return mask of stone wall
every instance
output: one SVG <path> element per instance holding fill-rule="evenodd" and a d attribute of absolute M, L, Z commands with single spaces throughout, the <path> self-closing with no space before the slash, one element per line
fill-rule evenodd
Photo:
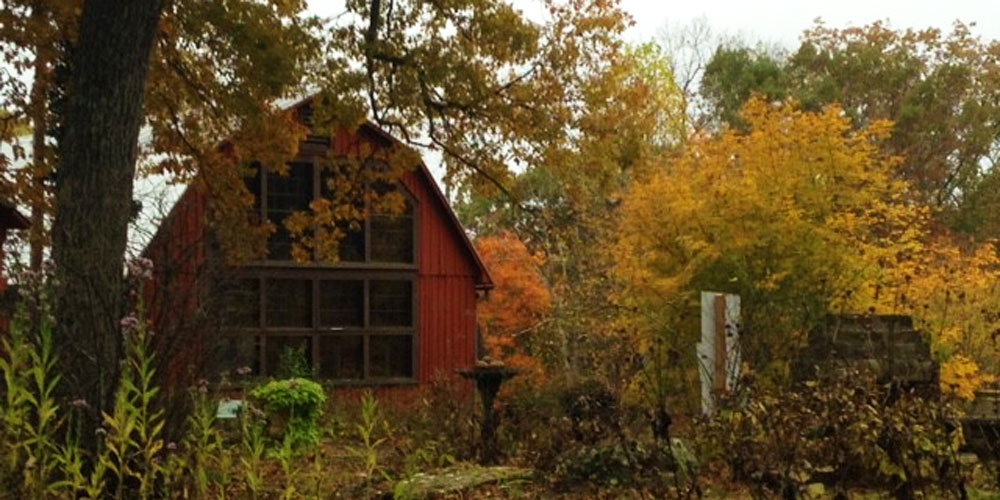
<path fill-rule="evenodd" d="M 794 368 L 796 379 L 803 380 L 826 374 L 835 375 L 846 368 L 855 368 L 874 373 L 880 380 L 897 382 L 904 385 L 936 392 L 938 380 L 938 366 L 932 358 L 929 345 L 922 333 L 915 330 L 910 317 L 897 315 L 832 315 L 827 317 L 822 325 L 811 332 Z"/>

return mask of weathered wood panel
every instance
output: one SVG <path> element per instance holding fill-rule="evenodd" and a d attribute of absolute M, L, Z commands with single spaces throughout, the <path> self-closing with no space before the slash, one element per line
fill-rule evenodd
<path fill-rule="evenodd" d="M 428 382 L 435 379 L 453 377 L 456 369 L 472 367 L 475 361 L 475 345 L 476 297 L 472 277 L 452 276 L 424 276 L 420 282 L 420 321 L 418 346 L 418 379 L 422 382 Z"/>

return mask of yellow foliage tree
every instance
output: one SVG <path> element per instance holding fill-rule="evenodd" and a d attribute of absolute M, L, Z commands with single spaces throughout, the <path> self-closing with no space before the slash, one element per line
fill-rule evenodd
<path fill-rule="evenodd" d="M 492 234 L 505 230 L 513 231 L 532 251 L 544 254 L 546 259 L 540 270 L 551 293 L 551 314 L 541 330 L 547 340 L 537 353 L 551 370 L 563 376 L 597 378 L 614 384 L 621 380 L 618 367 L 626 364 L 631 345 L 618 342 L 618 336 L 610 335 L 620 309 L 612 299 L 618 286 L 610 277 L 613 259 L 608 245 L 615 239 L 622 199 L 632 183 L 648 174 L 661 156 L 680 147 L 686 135 L 684 97 L 674 83 L 667 58 L 653 45 L 627 46 L 599 68 L 575 71 L 563 133 L 521 153 L 530 156 L 509 186 L 513 199 L 471 179 L 461 179 L 459 211 L 465 223 L 479 234 Z"/>
<path fill-rule="evenodd" d="M 941 363 L 941 387 L 944 392 L 954 394 L 964 399 L 971 400 L 976 389 L 995 380 L 1000 366 L 997 342 L 1000 338 L 1000 258 L 995 244 L 991 242 L 965 248 L 943 238 L 938 238 L 921 247 L 918 252 L 900 256 L 890 274 L 893 293 L 884 295 L 879 307 L 884 311 L 897 312 L 912 315 L 919 329 L 927 333 L 936 357 Z"/>
<path fill-rule="evenodd" d="M 640 314 L 631 319 L 640 345 L 649 350 L 657 339 L 684 351 L 695 342 L 698 291 L 707 290 L 739 294 L 742 298 L 745 359 L 779 379 L 787 372 L 788 360 L 809 330 L 827 313 L 911 314 L 920 330 L 928 334 L 935 357 L 941 362 L 941 389 L 969 400 L 978 387 L 993 380 L 998 369 L 996 340 L 1000 335 L 1000 260 L 995 244 L 968 245 L 931 228 L 928 209 L 909 201 L 908 186 L 895 175 L 900 159 L 883 153 L 892 125 L 879 120 L 857 130 L 835 105 L 818 112 L 803 112 L 794 104 L 775 106 L 754 99 L 741 112 L 747 131 L 730 131 L 717 138 L 695 138 L 680 158 L 635 187 L 626 200 L 617 251 L 617 273 L 626 288 L 621 298 Z"/>
<path fill-rule="evenodd" d="M 787 371 L 789 356 L 815 322 L 831 311 L 864 311 L 873 304 L 887 272 L 882 267 L 897 261 L 900 255 L 919 250 L 926 214 L 922 209 L 904 201 L 907 188 L 893 173 L 900 159 L 881 153 L 880 144 L 889 137 L 890 123 L 877 121 L 855 130 L 839 107 L 831 106 L 818 113 L 802 112 L 794 103 L 775 107 L 755 98 L 741 112 L 747 132 L 730 131 L 716 138 L 694 138 L 679 158 L 633 188 L 625 203 L 617 254 L 617 273 L 626 288 L 622 298 L 635 310 L 639 343 L 667 342 L 681 352 L 690 352 L 697 330 L 698 291 L 730 292 L 743 297 L 744 357 L 759 369 L 765 369 L 779 380 Z"/>

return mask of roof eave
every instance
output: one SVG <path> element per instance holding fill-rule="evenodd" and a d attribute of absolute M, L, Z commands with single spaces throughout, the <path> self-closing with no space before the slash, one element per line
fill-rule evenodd
<path fill-rule="evenodd" d="M 31 225 L 29 220 L 17 210 L 16 206 L 8 202 L 4 201 L 0 203 L 0 216 L 6 228 L 15 229 L 27 229 Z"/>

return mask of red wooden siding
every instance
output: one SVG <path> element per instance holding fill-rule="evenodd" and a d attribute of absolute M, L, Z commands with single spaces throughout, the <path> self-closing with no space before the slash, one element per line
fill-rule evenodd
<path fill-rule="evenodd" d="M 146 283 L 146 306 L 153 331 L 158 333 L 157 346 L 161 368 L 166 371 L 168 382 L 191 382 L 183 379 L 184 375 L 191 372 L 191 365 L 197 366 L 201 361 L 201 353 L 204 348 L 205 340 L 195 324 L 199 306 L 199 281 L 206 259 L 205 237 L 206 233 L 205 216 L 205 195 L 198 189 L 190 186 L 177 202 L 148 246 L 144 255 L 154 261 L 153 278 Z"/>
<path fill-rule="evenodd" d="M 428 382 L 435 378 L 453 376 L 456 369 L 471 367 L 475 361 L 476 295 L 475 269 L 462 243 L 458 228 L 452 223 L 446 207 L 442 206 L 424 169 L 418 169 L 405 175 L 402 182 L 417 200 L 419 227 L 418 235 L 419 283 L 418 380 Z"/>
<path fill-rule="evenodd" d="M 6 293 L 8 289 L 8 277 L 4 266 L 5 258 L 3 249 L 10 230 L 28 229 L 30 225 L 29 221 L 19 212 L 15 206 L 3 200 L 0 200 L 0 294 Z M 6 334 L 9 330 L 11 321 L 16 308 L 16 297 L 4 297 L 5 310 L 0 310 L 0 334 Z"/>
<path fill-rule="evenodd" d="M 416 201 L 418 222 L 418 299 L 417 378 L 422 384 L 443 377 L 453 377 L 456 369 L 472 367 L 475 361 L 476 299 L 476 286 L 479 275 L 474 258 L 464 243 L 461 228 L 457 226 L 437 190 L 425 167 L 421 166 L 404 174 L 401 181 Z M 378 138 L 367 134 L 353 134 L 343 129 L 335 135 L 332 145 L 336 154 L 360 154 L 363 141 L 371 148 L 378 147 Z"/>
<path fill-rule="evenodd" d="M 473 367 L 475 360 L 476 297 L 472 278 L 459 276 L 420 276 L 420 323 L 418 345 L 419 372 L 418 379 L 422 382 L 428 382 L 437 378 L 453 376 L 456 369 Z"/>

